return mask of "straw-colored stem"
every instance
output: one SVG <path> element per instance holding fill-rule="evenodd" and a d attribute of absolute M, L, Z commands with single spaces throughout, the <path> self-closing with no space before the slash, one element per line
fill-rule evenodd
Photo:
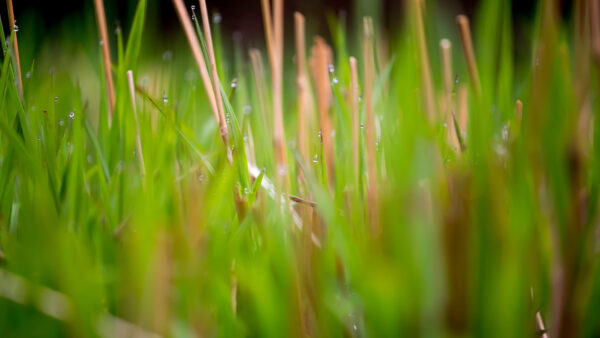
<path fill-rule="evenodd" d="M 322 162 L 324 160 L 328 176 L 330 182 L 333 182 L 334 168 L 332 133 L 331 123 L 329 115 L 329 110 L 331 99 L 331 86 L 329 80 L 329 72 L 328 68 L 331 55 L 329 48 L 325 42 L 320 36 L 315 37 L 315 44 L 313 51 L 314 62 L 311 66 L 315 83 L 317 98 L 317 105 L 318 109 L 322 144 L 323 142 L 323 155 Z"/>
<path fill-rule="evenodd" d="M 366 140 L 368 179 L 367 197 L 369 220 L 372 235 L 376 237 L 380 234 L 378 205 L 377 199 L 378 193 L 377 170 L 375 142 L 375 119 L 374 112 L 373 91 L 375 72 L 374 67 L 373 44 L 373 30 L 371 18 L 364 18 L 363 56 L 365 80 L 364 81 L 364 92 L 366 111 Z"/>
<path fill-rule="evenodd" d="M 457 22 L 459 29 L 461 39 L 469 74 L 475 94 L 479 97 L 481 96 L 481 84 L 479 76 L 478 71 L 472 40 L 469 21 L 468 17 L 464 15 L 458 15 L 457 18 Z"/>
<path fill-rule="evenodd" d="M 600 4 L 597 0 L 593 0 L 589 2 L 590 9 L 589 13 L 590 17 L 590 35 L 592 50 L 595 62 L 600 66 Z"/>
<path fill-rule="evenodd" d="M 212 37 L 208 16 L 206 2 L 205 0 L 199 0 L 203 25 L 205 38 L 207 46 L 208 56 L 212 78 L 213 89 L 219 116 L 219 120 L 220 134 L 225 145 L 228 146 L 228 128 L 226 122 L 222 98 L 220 89 L 220 85 L 218 73 L 216 65 L 215 55 L 213 46 Z"/>
<path fill-rule="evenodd" d="M 220 125 L 220 119 L 214 92 L 211 81 L 198 39 L 186 10 L 183 0 L 173 0 L 173 3 L 184 31 L 200 73 L 207 96 L 216 122 Z"/>
<path fill-rule="evenodd" d="M 468 112 L 468 91 L 466 87 L 461 85 L 462 86 L 458 86 L 457 93 L 458 120 L 459 127 L 462 134 L 467 132 L 469 113 Z"/>
<path fill-rule="evenodd" d="M 309 153 L 307 132 L 308 112 L 308 85 L 306 75 L 305 39 L 305 21 L 304 17 L 301 13 L 297 12 L 294 15 L 295 26 L 296 58 L 296 79 L 298 102 L 298 141 L 300 154 L 306 163 L 309 163 L 310 157 Z"/>
<path fill-rule="evenodd" d="M 359 174 L 359 119 L 358 96 L 359 89 L 358 86 L 358 80 L 357 61 L 355 57 L 350 57 L 349 61 L 351 74 L 351 83 L 350 98 L 352 111 L 353 141 L 353 156 L 354 168 L 357 178 Z"/>
<path fill-rule="evenodd" d="M 13 5 L 12 0 L 7 0 L 7 6 L 9 18 L 10 30 L 11 32 L 14 31 L 13 47 L 15 58 L 16 63 L 17 81 L 17 86 L 19 94 L 22 99 L 23 95 L 23 89 L 21 69 L 20 62 L 19 50 L 18 45 L 17 33 L 15 30 L 16 23 L 15 18 Z"/>
<path fill-rule="evenodd" d="M 100 38 L 100 42 L 106 83 L 108 100 L 109 116 L 108 118 L 109 128 L 112 124 L 113 114 L 115 102 L 115 93 L 112 72 L 112 65 L 110 55 L 110 48 L 104 7 L 103 0 L 94 0 L 96 16 Z"/>
<path fill-rule="evenodd" d="M 283 119 L 283 39 L 283 0 L 274 0 L 274 18 L 271 18 L 270 7 L 267 0 L 263 0 L 263 15 L 265 22 L 265 28 L 270 60 L 272 82 L 273 102 L 273 117 L 275 155 L 277 167 L 277 180 L 287 193 L 288 190 L 286 149 L 285 144 L 285 135 Z M 271 22 L 275 25 L 270 29 Z"/>
<path fill-rule="evenodd" d="M 452 55 L 451 42 L 446 39 L 441 39 L 440 45 L 442 61 L 444 88 L 445 121 L 447 130 L 447 140 L 455 150 L 459 151 L 460 147 L 459 140 L 459 135 L 456 135 L 456 128 L 454 128 L 454 120 L 452 116 L 453 106 L 452 93 L 453 87 L 452 72 Z"/>
<path fill-rule="evenodd" d="M 417 39 L 422 80 L 424 93 L 425 107 L 426 108 L 429 121 L 432 122 L 436 119 L 435 112 L 435 99 L 430 65 L 425 34 L 425 32 L 420 0 L 414 0 Z"/>
<path fill-rule="evenodd" d="M 129 90 L 133 113 L 135 123 L 136 135 L 136 139 L 137 153 L 140 169 L 140 174 L 143 179 L 146 173 L 143 154 L 141 141 L 139 120 L 138 119 L 136 106 L 135 95 L 135 86 L 133 74 L 132 70 L 127 71 L 127 75 Z"/>

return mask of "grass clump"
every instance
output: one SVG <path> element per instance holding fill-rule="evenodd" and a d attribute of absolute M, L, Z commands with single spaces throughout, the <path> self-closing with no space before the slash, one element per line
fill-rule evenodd
<path fill-rule="evenodd" d="M 530 34 L 515 39 L 509 1 L 483 0 L 473 18 L 442 11 L 434 1 L 406 1 L 402 30 L 387 32 L 369 16 L 349 28 L 342 17 L 328 16 L 331 40 L 306 35 L 313 21 L 299 13 L 284 17 L 284 0 L 261 0 L 267 50 L 223 36 L 204 0 L 187 8 L 182 0 L 172 0 L 180 24 L 174 51 L 156 56 L 153 25 L 149 25 L 147 0 L 139 0 L 126 35 L 120 27 L 109 37 L 102 0 L 94 0 L 96 28 L 86 28 L 62 42 L 69 67 L 48 68 L 56 60 L 41 51 L 25 64 L 19 55 L 19 43 L 31 52 L 30 39 L 19 39 L 10 0 L 10 32 L 1 32 L 0 107 L 0 336 L 339 336 L 522 336 L 591 337 L 600 335 L 599 209 L 600 159 L 598 76 L 600 57 L 600 10 L 596 1 L 578 1 L 570 17 L 561 17 L 557 0 L 540 1 Z M 532 52 L 528 59 L 515 58 L 520 47 Z M 293 20 L 294 33 L 284 31 L 284 22 Z"/>

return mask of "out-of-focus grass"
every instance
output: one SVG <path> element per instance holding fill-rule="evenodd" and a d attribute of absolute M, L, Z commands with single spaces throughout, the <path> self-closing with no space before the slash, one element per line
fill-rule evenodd
<path fill-rule="evenodd" d="M 571 20 L 560 19 L 553 0 L 540 1 L 531 37 L 514 37 L 508 1 L 482 0 L 472 26 L 482 94 L 477 96 L 468 74 L 452 13 L 443 12 L 432 0 L 424 6 L 425 28 L 436 97 L 436 116 L 429 122 L 425 111 L 415 18 L 410 4 L 406 9 L 404 30 L 384 33 L 376 26 L 374 101 L 376 121 L 376 173 L 367 173 L 365 128 L 360 127 L 359 173 L 354 172 L 349 55 L 359 59 L 361 95 L 364 84 L 360 26 L 348 27 L 344 19 L 328 16 L 333 48 L 329 113 L 333 126 L 334 176 L 327 174 L 315 101 L 310 104 L 308 127 L 310 158 L 306 162 L 297 149 L 298 117 L 291 34 L 286 34 L 284 102 L 290 193 L 296 200 L 282 194 L 273 149 L 273 118 L 267 54 L 262 51 L 264 73 L 253 72 L 244 42 L 221 35 L 218 22 L 212 26 L 234 162 L 230 165 L 197 71 L 182 33 L 173 50 L 163 53 L 153 34 L 160 22 L 146 22 L 146 0 L 141 0 L 127 32 L 110 34 L 117 101 L 112 128 L 108 128 L 108 107 L 97 34 L 91 23 L 65 36 L 58 47 L 30 38 L 21 39 L 24 97 L 18 97 L 12 46 L 3 43 L 0 98 L 0 336 L 128 336 L 153 333 L 170 336 L 357 336 L 500 336 L 541 336 L 538 326 L 541 319 L 551 336 L 599 336 L 600 275 L 598 268 L 598 196 L 600 184 L 600 120 L 595 115 L 598 111 L 598 65 L 593 62 L 594 13 L 588 1 L 579 2 Z M 468 125 L 459 124 L 467 149 L 461 152 L 448 142 L 443 80 L 438 43 L 441 38 L 452 39 L 454 72 L 453 111 L 459 116 L 459 92 L 467 92 Z M 140 176 L 133 114 L 128 93 L 126 71 L 134 70 L 137 87 L 136 99 L 146 175 Z M 376 205 L 367 203 L 368 175 L 375 175 L 379 187 Z M 514 48 L 532 49 L 529 60 L 514 60 Z M 522 121 L 515 116 L 515 100 L 523 101 Z M 359 102 L 361 127 L 365 123 L 364 99 Z"/>

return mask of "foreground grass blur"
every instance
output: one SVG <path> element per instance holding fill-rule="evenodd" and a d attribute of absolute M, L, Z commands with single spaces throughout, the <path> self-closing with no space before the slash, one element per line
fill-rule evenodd
<path fill-rule="evenodd" d="M 146 0 L 140 0 L 128 33 L 118 29 L 99 45 L 97 35 L 74 32 L 74 41 L 62 42 L 77 53 L 58 53 L 68 64 L 50 69 L 56 53 L 40 52 L 33 64 L 21 63 L 23 86 L 19 85 L 14 39 L 20 32 L 0 33 L 3 45 L 0 91 L 0 337 L 17 336 L 323 336 L 450 336 L 534 336 L 591 337 L 600 335 L 599 205 L 600 179 L 600 120 L 595 115 L 599 110 L 600 13 L 596 1 L 576 1 L 571 20 L 560 17 L 556 0 L 540 1 L 531 36 L 514 41 L 510 6 L 504 0 L 483 0 L 470 26 L 474 50 L 470 50 L 469 23 L 461 16 L 456 27 L 453 13 L 444 13 L 434 1 L 407 1 L 402 31 L 384 33 L 376 20 L 348 26 L 343 18 L 328 17 L 332 41 L 304 36 L 304 19 L 298 14 L 283 20 L 295 22 L 296 34 L 278 35 L 278 0 L 267 36 L 267 49 L 247 49 L 247 42 L 222 36 L 217 19 L 208 33 L 197 4 L 180 21 L 190 23 L 201 53 L 193 57 L 182 30 L 175 52 L 158 53 L 147 31 Z M 219 78 L 202 78 L 196 67 L 204 62 L 210 75 L 216 67 Z M 110 47 L 113 61 L 107 73 L 101 50 Z M 515 60 L 515 47 L 532 51 L 528 60 Z M 26 39 L 19 48 L 35 51 Z"/>

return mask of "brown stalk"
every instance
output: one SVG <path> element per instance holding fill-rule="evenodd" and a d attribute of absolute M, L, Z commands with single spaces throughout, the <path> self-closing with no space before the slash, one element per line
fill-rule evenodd
<path fill-rule="evenodd" d="M 353 153 L 354 167 L 357 179 L 359 175 L 359 119 L 358 96 L 359 89 L 358 86 L 358 80 L 357 61 L 355 57 L 350 57 L 349 61 L 350 65 L 351 77 L 351 88 L 350 92 L 352 113 L 353 129 Z"/>
<path fill-rule="evenodd" d="M 299 150 L 305 162 L 309 163 L 310 159 L 307 132 L 308 112 L 309 100 L 308 83 L 306 75 L 305 37 L 305 21 L 304 17 L 301 13 L 297 12 L 294 14 L 295 26 L 296 54 L 296 79 L 298 102 L 298 138 Z"/>
<path fill-rule="evenodd" d="M 435 112 L 435 99 L 432 79 L 426 40 L 420 0 L 414 0 L 415 16 L 416 24 L 417 40 L 419 52 L 419 57 L 421 65 L 421 73 L 424 90 L 425 107 L 427 111 L 429 121 L 432 122 L 436 119 Z"/>
<path fill-rule="evenodd" d="M 469 21 L 468 17 L 464 15 L 458 15 L 457 18 L 457 23 L 459 27 L 459 30 L 469 74 L 475 94 L 479 97 L 481 96 L 481 84 L 478 72 L 473 46 L 470 28 Z"/>
<path fill-rule="evenodd" d="M 593 0 L 589 2 L 590 8 L 589 7 L 590 17 L 590 34 L 593 57 L 599 68 L 600 66 L 600 2 Z"/>
<path fill-rule="evenodd" d="M 221 93 L 218 73 L 216 63 L 210 27 L 207 10 L 206 1 L 204 0 L 199 0 L 203 25 L 207 48 L 208 54 L 214 94 L 216 102 L 219 119 L 218 119 L 220 130 L 220 134 L 225 145 L 228 146 L 228 128 L 226 122 Z M 229 148 L 228 153 L 229 155 Z"/>
<path fill-rule="evenodd" d="M 140 132 L 140 127 L 138 118 L 137 114 L 135 98 L 135 85 L 132 70 L 127 71 L 127 75 L 129 90 L 130 97 L 133 111 L 134 118 L 136 131 L 136 140 L 137 152 L 140 169 L 140 174 L 143 179 L 146 173 L 142 148 Z"/>
<path fill-rule="evenodd" d="M 17 86 L 20 97 L 23 98 L 23 89 L 21 69 L 19 52 L 17 36 L 17 31 L 15 30 L 16 24 L 13 5 L 12 0 L 7 0 L 7 6 L 9 18 L 9 23 L 11 28 L 10 31 L 15 31 L 13 42 L 13 46 L 16 63 L 17 77 Z"/>
<path fill-rule="evenodd" d="M 207 96 L 216 122 L 220 125 L 220 117 L 213 88 L 211 83 L 211 79 L 209 74 L 207 68 L 195 31 L 189 18 L 184 5 L 183 0 L 173 0 L 173 3 L 184 31 L 200 73 Z"/>
<path fill-rule="evenodd" d="M 283 120 L 283 27 L 283 0 L 274 0 L 273 13 L 274 18 L 271 17 L 269 0 L 262 0 L 263 15 L 265 22 L 265 29 L 271 69 L 273 97 L 274 135 L 273 133 L 277 168 L 277 180 L 287 193 L 289 187 L 287 177 L 287 166 L 285 140 L 285 134 Z M 272 21 L 274 23 L 271 28 Z"/>
<path fill-rule="evenodd" d="M 465 86 L 459 85 L 457 91 L 457 96 L 458 118 L 458 122 L 460 130 L 463 134 L 467 132 L 468 122 L 468 91 Z"/>
<path fill-rule="evenodd" d="M 100 39 L 101 49 L 103 61 L 108 100 L 109 116 L 108 118 L 109 128 L 112 124 L 113 113 L 115 102 L 115 93 L 112 75 L 112 65 L 110 57 L 109 42 L 103 0 L 94 0 L 94 3 Z"/>
<path fill-rule="evenodd" d="M 368 210 L 371 232 L 374 237 L 378 237 L 381 231 L 379 224 L 378 201 L 377 202 L 378 193 L 377 170 L 375 141 L 375 122 L 373 96 L 374 75 L 373 36 L 373 30 L 372 19 L 369 17 L 364 18 L 363 56 L 365 79 L 364 81 L 365 85 L 364 89 L 366 110 L 366 141 L 368 177 L 368 185 L 367 194 Z"/>
<path fill-rule="evenodd" d="M 442 58 L 442 62 L 444 86 L 445 112 L 445 121 L 447 129 L 447 140 L 453 145 L 451 146 L 459 152 L 460 148 L 459 139 L 460 135 L 456 135 L 456 130 L 454 127 L 454 120 L 452 116 L 453 107 L 452 94 L 453 87 L 452 70 L 452 50 L 451 42 L 446 39 L 442 39 L 440 43 Z"/>
<path fill-rule="evenodd" d="M 329 181 L 332 182 L 334 173 L 333 152 L 333 148 L 331 123 L 329 115 L 329 110 L 331 99 L 331 88 L 329 80 L 329 72 L 328 68 L 331 58 L 331 53 L 329 47 L 321 37 L 318 36 L 314 38 L 315 44 L 312 50 L 312 59 L 313 63 L 311 64 L 317 95 L 317 102 L 320 124 L 321 138 L 323 145 L 323 157 L 327 170 Z"/>

